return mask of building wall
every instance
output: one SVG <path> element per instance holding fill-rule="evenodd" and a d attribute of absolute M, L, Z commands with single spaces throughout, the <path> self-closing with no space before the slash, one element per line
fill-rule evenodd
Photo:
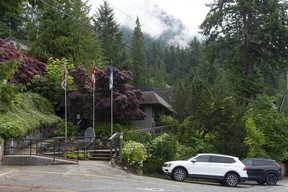
<path fill-rule="evenodd" d="M 28 46 L 26 45 L 11 39 L 8 41 L 6 42 L 12 44 L 13 44 L 17 49 L 19 45 L 19 48 L 24 50 L 28 50 Z"/>
<path fill-rule="evenodd" d="M 151 128 L 155 126 L 153 115 L 154 115 L 153 113 L 153 109 L 152 105 L 147 105 L 146 107 L 145 105 L 144 111 L 148 117 L 143 120 L 135 120 L 131 121 L 132 124 L 141 128 Z"/>

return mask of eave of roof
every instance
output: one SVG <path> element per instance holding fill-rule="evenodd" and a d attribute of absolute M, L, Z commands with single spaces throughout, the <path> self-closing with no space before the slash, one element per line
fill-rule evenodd
<path fill-rule="evenodd" d="M 28 42 L 27 41 L 18 39 L 14 37 L 8 36 L 10 37 L 5 38 L 4 41 L 7 42 L 11 40 L 13 40 L 26 46 L 28 46 Z"/>
<path fill-rule="evenodd" d="M 173 110 L 170 104 L 167 102 L 161 97 L 156 93 L 153 91 L 147 91 L 143 92 L 143 94 L 144 100 L 139 104 L 159 104 L 171 111 L 173 111 Z"/>

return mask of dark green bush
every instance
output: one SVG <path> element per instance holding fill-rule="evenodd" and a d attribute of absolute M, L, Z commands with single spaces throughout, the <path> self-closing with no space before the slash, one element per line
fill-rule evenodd
<path fill-rule="evenodd" d="M 188 159 L 193 156 L 197 154 L 197 151 L 195 150 L 196 149 L 190 146 L 186 146 L 181 144 L 178 144 L 177 147 L 175 157 L 174 161 L 175 160 L 184 160 Z"/>
<path fill-rule="evenodd" d="M 162 166 L 164 162 L 169 161 L 174 159 L 176 154 L 176 149 L 177 143 L 176 139 L 172 136 L 166 133 L 164 133 L 153 140 L 147 144 L 148 153 L 148 157 L 146 161 L 144 163 L 143 172 L 146 173 L 160 172 Z"/>
<path fill-rule="evenodd" d="M 113 127 L 113 133 L 122 132 L 124 133 L 124 140 L 127 141 L 132 140 L 136 141 L 138 140 L 134 140 L 132 135 L 134 134 L 129 132 L 132 132 L 130 131 L 137 130 L 138 128 L 132 125 L 126 125 L 114 124 Z M 100 123 L 96 124 L 95 129 L 96 136 L 98 137 L 98 136 L 102 138 L 109 138 L 111 135 L 111 126 L 110 122 L 102 122 L 104 123 Z M 130 139 L 131 138 L 133 139 Z"/>
<path fill-rule="evenodd" d="M 129 130 L 125 130 L 127 131 L 124 131 L 123 136 L 124 141 L 130 141 L 130 140 L 138 142 L 145 144 L 146 144 L 152 141 L 153 137 L 153 134 L 149 132 L 146 132 L 142 133 Z"/>
<path fill-rule="evenodd" d="M 79 126 L 75 125 L 71 122 L 67 122 L 67 136 L 79 136 L 79 134 L 78 130 Z M 55 131 L 53 132 L 58 136 L 65 136 L 65 121 L 60 121 L 62 122 L 59 122 Z"/>

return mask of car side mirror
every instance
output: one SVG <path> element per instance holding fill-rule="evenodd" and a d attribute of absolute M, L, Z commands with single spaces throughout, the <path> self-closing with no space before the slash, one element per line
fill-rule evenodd
<path fill-rule="evenodd" d="M 198 161 L 195 159 L 192 160 L 193 164 L 194 163 Z"/>

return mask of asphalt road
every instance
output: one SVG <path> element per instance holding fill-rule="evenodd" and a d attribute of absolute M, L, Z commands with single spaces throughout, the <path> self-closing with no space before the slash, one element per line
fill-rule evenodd
<path fill-rule="evenodd" d="M 259 185 L 254 182 L 239 184 L 236 188 L 224 187 L 217 183 L 205 182 L 193 182 L 189 181 L 183 182 L 177 182 L 170 179 L 162 179 L 143 176 L 139 176 L 131 174 L 117 167 L 116 168 L 106 162 L 98 161 L 80 161 L 79 164 L 73 165 L 62 165 L 40 166 L 0 166 L 0 191 L 3 192 L 59 192 L 110 192 L 145 192 L 149 191 L 158 192 L 224 192 L 257 192 L 261 191 L 270 192 L 288 192 L 288 179 L 280 180 L 276 186 Z"/>

